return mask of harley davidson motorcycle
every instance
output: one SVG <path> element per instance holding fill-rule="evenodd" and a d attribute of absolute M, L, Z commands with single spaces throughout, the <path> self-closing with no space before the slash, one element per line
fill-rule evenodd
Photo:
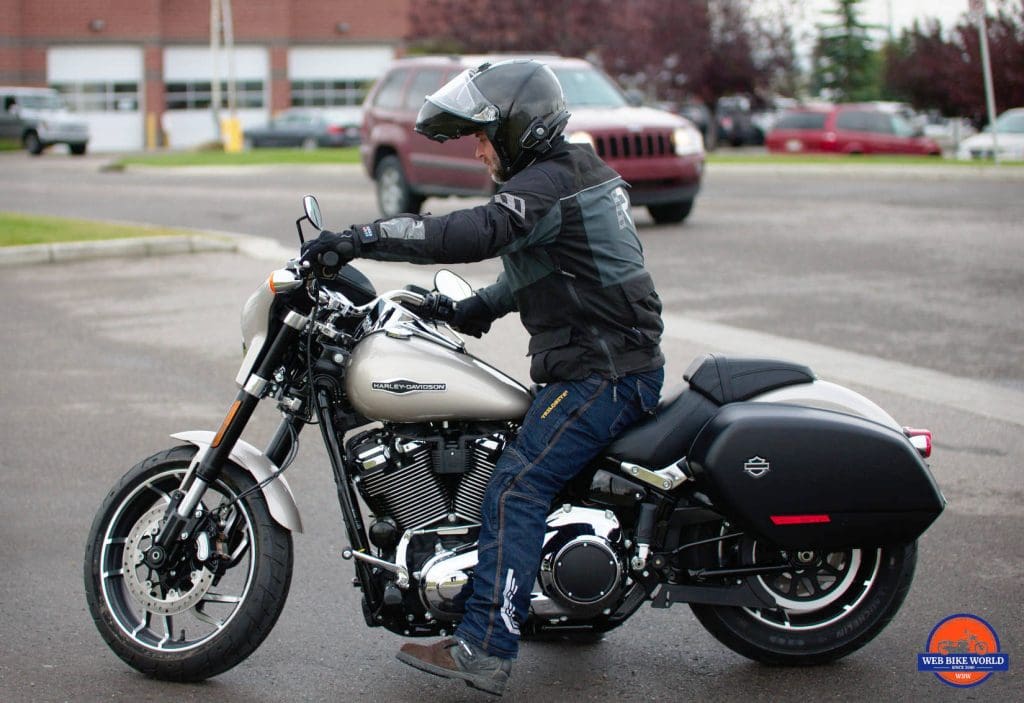
<path fill-rule="evenodd" d="M 107 495 L 90 530 L 83 572 L 89 608 L 102 637 L 127 664 L 157 678 L 192 682 L 216 675 L 242 662 L 268 635 L 285 605 L 293 569 L 292 533 L 302 531 L 299 507 L 284 476 L 306 425 L 317 424 L 330 460 L 349 546 L 340 556 L 353 561 L 365 622 L 407 636 L 444 636 L 458 624 L 473 576 L 481 501 L 495 464 L 531 403 L 532 391 L 466 351 L 463 341 L 437 314 L 427 290 L 409 288 L 378 294 L 365 275 L 327 255 L 312 265 L 295 260 L 271 274 L 244 306 L 242 317 L 245 356 L 236 380 L 241 389 L 217 432 L 189 431 L 173 435 L 181 444 L 146 459 L 130 470 Z M 881 408 L 856 392 L 816 378 L 810 368 L 781 361 L 707 355 L 691 364 L 679 388 L 666 394 L 656 412 L 626 431 L 568 485 L 552 506 L 524 637 L 594 638 L 622 624 L 647 601 L 659 609 L 686 602 L 715 639 L 748 658 L 772 664 L 806 665 L 832 661 L 863 647 L 892 620 L 912 584 L 917 540 L 946 505 L 927 465 L 932 434 L 902 427 Z M 277 404 L 283 418 L 263 452 L 239 438 L 257 405 L 264 400 Z M 435 288 L 457 300 L 472 291 L 450 271 L 436 276 Z M 308 195 L 297 228 L 322 228 L 318 204 Z"/>

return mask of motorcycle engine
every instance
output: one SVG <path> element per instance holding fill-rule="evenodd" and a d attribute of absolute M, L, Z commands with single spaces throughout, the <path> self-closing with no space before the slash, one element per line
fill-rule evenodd
<path fill-rule="evenodd" d="M 509 437 L 502 431 L 484 433 L 446 428 L 445 433 L 429 426 L 415 433 L 404 427 L 401 434 L 386 427 L 365 432 L 349 440 L 347 447 L 350 464 L 356 468 L 354 482 L 371 514 L 369 536 L 384 558 L 394 559 L 406 566 L 429 620 L 453 623 L 461 618 L 477 556 L 475 545 L 482 503 L 489 479 Z M 531 611 L 542 621 L 551 624 L 591 617 L 615 605 L 625 590 L 628 558 L 624 537 L 615 515 L 611 511 L 566 505 L 549 515 L 537 583 L 531 596 Z"/>
<path fill-rule="evenodd" d="M 359 471 L 354 480 L 361 496 L 377 521 L 388 520 L 396 530 L 396 537 L 391 541 L 386 528 L 371 531 L 371 539 L 376 534 L 375 546 L 387 551 L 405 531 L 437 524 L 454 525 L 479 522 L 480 508 L 489 480 L 506 442 L 506 437 L 502 432 L 480 433 L 449 429 L 442 431 L 429 425 L 417 432 L 407 430 L 399 434 L 383 428 L 360 434 L 348 442 L 347 449 L 350 462 Z"/>

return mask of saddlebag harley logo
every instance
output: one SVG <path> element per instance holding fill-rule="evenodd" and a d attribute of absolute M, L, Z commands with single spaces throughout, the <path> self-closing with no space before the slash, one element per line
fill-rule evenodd
<path fill-rule="evenodd" d="M 770 468 L 769 462 L 765 459 L 759 456 L 755 456 L 744 463 L 744 471 L 753 478 L 761 478 L 769 472 Z"/>
<path fill-rule="evenodd" d="M 428 392 L 446 392 L 446 383 L 423 383 L 402 379 L 395 379 L 393 380 L 372 382 L 371 386 L 373 390 L 400 395 L 411 393 Z"/>

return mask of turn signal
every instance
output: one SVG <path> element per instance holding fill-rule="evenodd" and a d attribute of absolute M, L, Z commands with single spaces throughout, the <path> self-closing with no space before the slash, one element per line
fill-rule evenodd
<path fill-rule="evenodd" d="M 930 430 L 904 427 L 903 431 L 910 441 L 912 445 L 916 448 L 923 458 L 929 458 L 932 451 L 932 434 Z"/>

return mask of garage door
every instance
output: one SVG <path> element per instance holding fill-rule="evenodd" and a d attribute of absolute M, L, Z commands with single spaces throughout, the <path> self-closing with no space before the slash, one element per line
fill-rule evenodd
<path fill-rule="evenodd" d="M 89 144 L 90 151 L 112 151 L 141 149 L 144 145 L 144 108 L 142 104 L 143 54 L 141 47 L 126 46 L 84 47 L 68 46 L 47 49 L 47 82 L 64 95 L 69 107 L 89 123 L 91 136 Z"/>

